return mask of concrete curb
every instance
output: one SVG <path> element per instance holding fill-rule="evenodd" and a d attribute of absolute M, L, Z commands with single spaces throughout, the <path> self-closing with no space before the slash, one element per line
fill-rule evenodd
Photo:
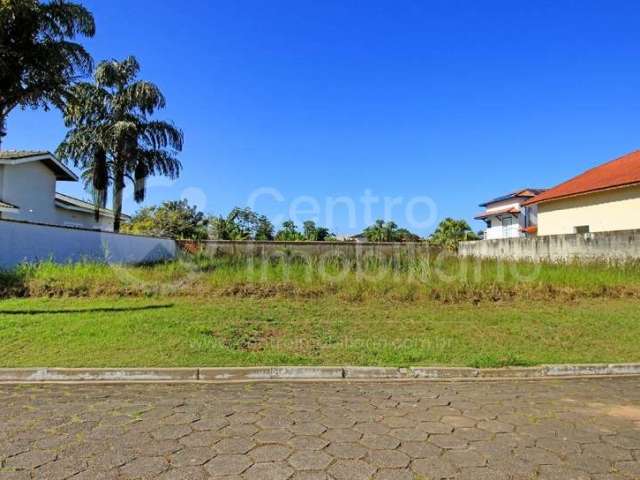
<path fill-rule="evenodd" d="M 155 368 L 151 369 L 141 368 L 103 369 L 81 368 L 19 368 L 17 369 L 0 369 L 0 382 L 27 382 L 50 381 L 103 381 L 107 382 L 124 381 L 191 381 L 198 380 L 199 368 Z"/>
<path fill-rule="evenodd" d="M 413 367 L 405 368 L 383 367 L 305 367 L 291 366 L 269 367 L 193 368 L 0 368 L 0 383 L 69 382 L 215 382 L 288 380 L 292 381 L 315 380 L 472 380 L 566 378 L 640 375 L 640 364 L 579 364 L 575 365 L 547 365 L 536 367 L 514 367 L 481 369 L 460 367 Z"/>

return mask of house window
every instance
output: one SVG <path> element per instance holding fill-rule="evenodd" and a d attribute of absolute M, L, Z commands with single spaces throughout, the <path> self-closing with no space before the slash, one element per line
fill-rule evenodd
<path fill-rule="evenodd" d="M 589 225 L 584 225 L 580 226 L 575 226 L 574 229 L 575 233 L 578 234 L 590 233 L 590 229 Z"/>
<path fill-rule="evenodd" d="M 503 217 L 502 219 L 502 223 L 503 227 L 508 227 L 512 225 L 514 220 L 513 217 L 509 216 L 507 217 Z"/>

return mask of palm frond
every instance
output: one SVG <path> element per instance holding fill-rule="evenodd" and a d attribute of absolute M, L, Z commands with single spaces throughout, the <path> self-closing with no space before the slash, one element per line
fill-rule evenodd
<path fill-rule="evenodd" d="M 141 80 L 129 85 L 123 89 L 119 96 L 119 100 L 130 108 L 138 108 L 144 115 L 152 114 L 158 109 L 164 108 L 166 104 L 165 98 L 158 86 L 151 82 Z"/>
<path fill-rule="evenodd" d="M 41 20 L 45 33 L 53 37 L 72 37 L 79 35 L 90 37 L 94 36 L 96 28 L 94 19 L 90 11 L 80 4 L 62 0 L 54 0 L 48 3 L 41 4 L 39 9 L 41 16 Z"/>
<path fill-rule="evenodd" d="M 143 139 L 150 149 L 161 149 L 168 148 L 178 153 L 182 150 L 184 138 L 183 132 L 170 122 L 153 120 L 145 123 L 140 131 Z"/>

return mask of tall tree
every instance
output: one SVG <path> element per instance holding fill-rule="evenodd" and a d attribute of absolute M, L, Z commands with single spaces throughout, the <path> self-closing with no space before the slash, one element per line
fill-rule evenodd
<path fill-rule="evenodd" d="M 150 118 L 156 111 L 165 107 L 165 99 L 158 86 L 150 82 L 138 79 L 140 65 L 134 57 L 129 57 L 123 61 L 110 60 L 101 62 L 96 69 L 93 83 L 82 82 L 71 90 L 71 100 L 64 109 L 64 121 L 69 130 L 57 151 L 60 157 L 83 169 L 85 182 L 94 193 L 97 208 L 106 206 L 106 189 L 111 184 L 113 193 L 114 231 L 120 231 L 123 195 L 127 179 L 134 184 L 134 200 L 139 203 L 145 200 L 147 176 L 159 175 L 177 179 L 181 170 L 181 164 L 176 156 L 182 149 L 183 133 L 171 123 Z"/>
<path fill-rule="evenodd" d="M 366 238 L 368 242 L 380 242 L 385 241 L 385 223 L 383 219 L 379 219 L 374 222 L 374 224 L 366 228 L 363 233 Z"/>
<path fill-rule="evenodd" d="M 309 220 L 303 223 L 303 234 L 304 240 L 311 241 L 325 241 L 332 235 L 328 228 L 324 227 L 318 227 L 314 221 Z"/>
<path fill-rule="evenodd" d="M 391 242 L 397 240 L 395 237 L 398 228 L 397 224 L 391 221 L 387 222 L 381 219 L 377 219 L 374 224 L 366 228 L 363 233 L 369 242 Z"/>
<path fill-rule="evenodd" d="M 55 0 L 45 3 L 35 0 L 0 0 L 0 145 L 6 133 L 6 121 L 9 114 L 16 107 L 49 108 L 53 106 L 62 109 L 68 99 L 68 87 L 80 78 L 90 73 L 93 67 L 93 60 L 82 45 L 73 41 L 79 36 L 92 37 L 95 33 L 95 23 L 92 14 L 82 5 L 64 0 Z"/>
<path fill-rule="evenodd" d="M 433 233 L 429 238 L 429 243 L 433 245 L 440 246 L 452 250 L 456 249 L 460 241 L 478 240 L 478 236 L 474 233 L 468 223 L 462 219 L 458 220 L 448 217 L 442 220 Z"/>
<path fill-rule="evenodd" d="M 179 201 L 167 201 L 158 206 L 145 207 L 139 210 L 132 218 L 128 224 L 123 225 L 123 230 L 129 233 L 168 237 L 177 239 L 196 240 L 202 240 L 207 238 L 207 218 L 202 212 L 198 211 L 196 206 L 190 206 L 185 198 Z"/>
<path fill-rule="evenodd" d="M 282 228 L 277 232 L 276 236 L 276 240 L 283 241 L 299 241 L 304 239 L 303 235 L 298 231 L 295 223 L 291 220 L 287 220 L 282 223 Z"/>
<path fill-rule="evenodd" d="M 272 240 L 274 228 L 271 222 L 263 215 L 258 214 L 247 207 L 245 208 L 235 207 L 226 217 L 222 216 L 214 217 L 210 219 L 210 237 L 214 239 L 223 240 Z"/>
<path fill-rule="evenodd" d="M 381 219 L 377 219 L 374 224 L 366 228 L 363 233 L 368 242 L 413 242 L 420 241 L 420 237 L 417 235 L 404 228 L 398 228 L 398 226 L 395 222 L 391 221 L 386 222 Z"/>

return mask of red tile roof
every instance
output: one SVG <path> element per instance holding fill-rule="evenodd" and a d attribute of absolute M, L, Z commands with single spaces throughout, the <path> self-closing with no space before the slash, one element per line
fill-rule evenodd
<path fill-rule="evenodd" d="M 534 197 L 523 204 L 529 205 L 552 200 L 628 185 L 640 183 L 640 151 L 636 151 L 589 170 Z"/>

